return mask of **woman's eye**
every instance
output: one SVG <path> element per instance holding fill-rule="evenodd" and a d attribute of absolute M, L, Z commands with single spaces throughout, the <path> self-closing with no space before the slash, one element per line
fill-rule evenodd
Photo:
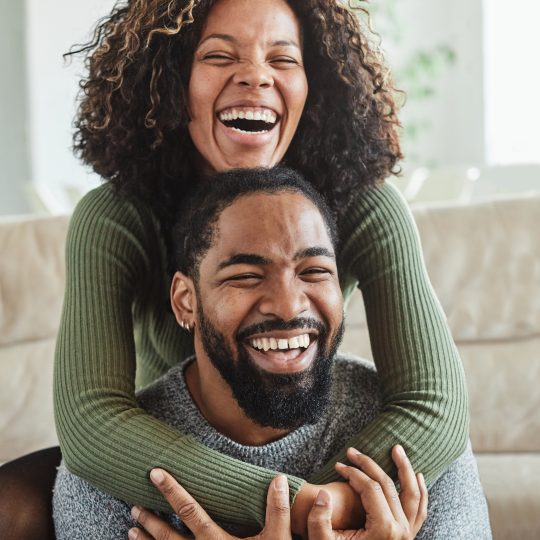
<path fill-rule="evenodd" d="M 283 64 L 284 65 L 294 65 L 298 64 L 298 61 L 293 58 L 287 57 L 279 57 L 271 60 L 271 63 Z"/>
<path fill-rule="evenodd" d="M 221 54 L 208 54 L 204 56 L 204 60 L 213 60 L 223 62 L 229 61 L 233 61 L 233 58 L 229 56 Z"/>

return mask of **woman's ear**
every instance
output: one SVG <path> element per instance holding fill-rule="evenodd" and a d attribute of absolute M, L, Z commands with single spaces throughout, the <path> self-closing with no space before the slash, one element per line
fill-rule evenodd
<path fill-rule="evenodd" d="M 171 306 L 177 321 L 183 328 L 189 331 L 193 328 L 196 318 L 196 299 L 194 285 L 192 279 L 178 271 L 174 275 L 171 286 L 170 295 Z"/>

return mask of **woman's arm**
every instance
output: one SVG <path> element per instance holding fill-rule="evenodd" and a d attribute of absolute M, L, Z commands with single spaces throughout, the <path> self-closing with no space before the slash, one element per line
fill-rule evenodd
<path fill-rule="evenodd" d="M 394 186 L 385 184 L 359 195 L 344 217 L 340 229 L 341 246 L 339 270 L 344 290 L 357 281 L 363 295 L 372 350 L 383 393 L 383 410 L 377 418 L 347 444 L 357 448 L 371 457 L 395 479 L 396 475 L 390 456 L 390 449 L 395 443 L 403 445 L 415 469 L 423 473 L 429 486 L 443 470 L 465 450 L 469 424 L 467 394 L 463 368 L 440 305 L 435 295 L 426 272 L 417 230 L 408 206 Z M 321 483 L 337 479 L 332 464 L 345 458 L 344 450 L 310 481 Z"/>
<path fill-rule="evenodd" d="M 249 525 L 263 524 L 267 487 L 276 473 L 224 456 L 185 436 L 145 413 L 137 404 L 134 393 L 136 368 L 132 310 L 134 298 L 142 298 L 154 289 L 147 281 L 153 266 L 159 266 L 150 244 L 154 241 L 144 216 L 131 205 L 120 201 L 107 186 L 90 192 L 81 202 L 72 217 L 66 245 L 67 268 L 65 301 L 56 352 L 54 393 L 57 430 L 65 463 L 70 470 L 105 491 L 130 503 L 143 505 L 154 510 L 170 510 L 168 503 L 149 481 L 149 471 L 156 466 L 171 472 L 203 505 L 217 519 Z M 288 477 L 292 497 L 304 482 L 300 478 Z"/>

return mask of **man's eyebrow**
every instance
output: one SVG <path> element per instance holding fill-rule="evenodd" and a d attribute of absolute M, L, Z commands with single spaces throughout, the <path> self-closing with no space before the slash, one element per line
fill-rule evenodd
<path fill-rule="evenodd" d="M 268 265 L 272 262 L 268 259 L 259 255 L 247 253 L 239 253 L 219 263 L 218 270 L 221 270 L 227 267 L 240 264 L 257 265 Z"/>
<path fill-rule="evenodd" d="M 218 33 L 214 33 L 207 36 L 199 43 L 199 46 L 206 42 L 207 40 L 214 39 L 219 39 L 236 44 L 238 41 L 234 36 L 227 34 Z M 289 40 L 278 40 L 269 44 L 272 46 L 292 46 L 300 49 L 300 47 L 295 41 Z"/>
<path fill-rule="evenodd" d="M 297 260 L 305 258 L 321 256 L 327 257 L 335 260 L 335 255 L 332 251 L 325 247 L 319 246 L 315 246 L 313 247 L 306 248 L 296 253 L 293 260 Z"/>

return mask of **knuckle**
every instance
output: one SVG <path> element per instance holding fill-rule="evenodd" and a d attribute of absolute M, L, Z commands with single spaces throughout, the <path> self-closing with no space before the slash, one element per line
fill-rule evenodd
<path fill-rule="evenodd" d="M 380 526 L 381 536 L 384 538 L 393 539 L 395 538 L 394 534 L 395 534 L 393 523 L 392 521 L 386 519 L 386 520 L 382 521 L 382 522 Z"/>
<path fill-rule="evenodd" d="M 172 540 L 172 532 L 168 528 L 165 530 L 161 530 L 156 538 L 156 540 Z"/>
<path fill-rule="evenodd" d="M 190 526 L 188 522 L 192 521 L 197 518 L 198 512 L 198 508 L 197 504 L 193 500 L 188 502 L 184 502 L 180 503 L 177 507 L 177 514 Z"/>
<path fill-rule="evenodd" d="M 405 535 L 405 531 L 402 525 L 401 525 L 395 521 L 390 524 L 390 536 L 392 539 L 399 540 L 406 540 L 409 538 Z"/>
<path fill-rule="evenodd" d="M 404 540 L 409 540 L 414 537 L 412 530 L 409 523 L 407 523 L 402 526 L 402 530 L 401 539 Z"/>
<path fill-rule="evenodd" d="M 393 499 L 396 499 L 398 496 L 397 490 L 396 490 L 394 482 L 388 477 L 383 481 L 383 483 L 384 489 L 388 492 Z"/>
<path fill-rule="evenodd" d="M 372 479 L 369 479 L 368 482 L 368 489 L 369 489 L 377 493 L 380 492 L 382 492 L 382 487 L 380 483 Z"/>
<path fill-rule="evenodd" d="M 324 512 L 310 512 L 307 519 L 308 525 L 317 526 L 319 526 L 325 523 L 329 522 L 330 519 L 328 515 L 327 517 Z"/>
<path fill-rule="evenodd" d="M 421 494 L 419 490 L 414 488 L 412 489 L 405 490 L 404 494 L 407 498 L 413 502 L 418 504 L 420 502 L 421 498 Z"/>
<path fill-rule="evenodd" d="M 288 514 L 290 510 L 288 505 L 284 502 L 276 502 L 273 506 L 273 511 L 277 514 L 284 515 Z"/>

